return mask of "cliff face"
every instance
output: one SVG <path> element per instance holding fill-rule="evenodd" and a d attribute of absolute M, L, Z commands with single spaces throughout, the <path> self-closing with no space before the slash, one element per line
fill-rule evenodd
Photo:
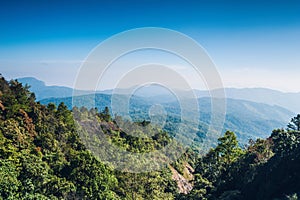
<path fill-rule="evenodd" d="M 172 179 L 176 181 L 177 183 L 178 188 L 180 193 L 188 194 L 193 188 L 193 186 L 189 181 L 193 179 L 193 177 L 192 173 L 194 170 L 187 162 L 184 166 L 184 176 L 182 175 L 175 169 L 170 165 L 169 167 L 172 172 Z"/>

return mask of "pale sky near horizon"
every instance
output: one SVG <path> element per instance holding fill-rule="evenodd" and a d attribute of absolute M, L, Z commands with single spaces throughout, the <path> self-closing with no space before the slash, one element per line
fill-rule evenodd
<path fill-rule="evenodd" d="M 80 66 L 91 50 L 104 40 L 115 34 L 132 28 L 149 27 L 162 27 L 172 29 L 183 33 L 197 41 L 207 52 L 217 67 L 225 87 L 263 87 L 288 92 L 300 92 L 300 2 L 295 0 L 251 1 L 223 1 L 219 0 L 205 1 L 160 1 L 156 0 L 134 1 L 115 1 L 111 3 L 93 0 L 83 1 L 75 0 L 71 2 L 67 1 L 31 0 L 27 1 L 0 1 L 0 71 L 7 79 L 32 76 L 44 81 L 49 85 L 58 85 L 73 86 Z M 157 57 L 180 69 L 185 65 L 181 62 L 162 54 Z M 197 78 L 193 79 L 193 73 L 185 69 L 181 72 L 194 86 L 202 89 L 203 84 L 196 82 Z M 103 89 L 110 87 L 109 83 L 102 85 Z M 143 60 L 141 55 L 137 54 L 136 58 Z M 120 71 L 116 66 L 115 73 Z"/>

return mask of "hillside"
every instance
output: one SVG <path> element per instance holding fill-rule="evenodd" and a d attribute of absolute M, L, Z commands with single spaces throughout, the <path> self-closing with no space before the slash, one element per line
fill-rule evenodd
<path fill-rule="evenodd" d="M 131 173 L 115 170 L 113 166 L 105 164 L 94 155 L 80 136 L 81 124 L 93 119 L 98 128 L 114 126 L 111 116 L 107 113 L 84 109 L 71 112 L 62 102 L 57 107 L 53 104 L 43 105 L 35 102 L 35 95 L 16 81 L 7 82 L 1 76 L 0 84 L 0 199 L 77 199 L 168 199 L 174 199 L 174 195 L 178 192 L 176 182 L 172 180 L 172 171 L 166 167 L 158 171 L 152 171 L 140 173 Z M 161 148 L 172 140 L 166 133 L 154 128 L 149 127 L 152 137 L 142 141 L 123 132 L 117 128 L 106 129 L 105 136 L 110 138 L 111 144 L 132 152 L 141 153 Z M 103 140 L 96 140 L 94 131 L 89 139 L 91 143 L 101 146 Z M 142 161 L 136 160 L 135 166 L 143 165 Z M 80 116 L 80 121 L 75 122 L 73 116 Z M 115 155 L 115 159 L 122 159 L 122 156 Z"/>
<path fill-rule="evenodd" d="M 119 166 L 106 164 L 96 155 L 93 147 L 97 147 L 98 152 L 108 152 L 110 161 L 127 162 L 123 154 L 113 154 L 105 148 L 105 142 L 108 138 L 109 144 L 129 152 L 140 153 L 156 152 L 174 141 L 167 132 L 150 125 L 146 126 L 145 122 L 135 122 L 122 121 L 119 115 L 112 118 L 107 108 L 100 112 L 94 108 L 89 110 L 85 107 L 69 110 L 64 103 L 43 105 L 35 101 L 35 95 L 16 81 L 7 82 L 1 77 L 0 85 L 0 199 L 122 199 L 126 200 L 141 199 L 167 199 L 186 200 L 195 199 L 224 200 L 229 199 L 248 200 L 298 199 L 300 188 L 300 115 L 294 116 L 288 126 L 288 130 L 277 129 L 266 139 L 251 140 L 246 147 L 241 148 L 235 134 L 229 130 L 219 138 L 215 147 L 205 154 L 201 156 L 191 149 L 187 149 L 178 159 L 169 166 L 157 171 L 152 171 L 146 168 L 144 172 L 132 173 L 116 170 Z M 150 135 L 152 137 L 134 137 L 131 133 L 122 131 L 114 121 L 120 121 L 138 129 L 132 129 L 131 132 L 138 132 L 142 136 Z M 140 160 L 133 157 L 127 157 L 135 162 L 128 162 L 134 167 L 143 166 L 147 160 Z M 255 103 L 243 102 L 242 108 L 249 108 L 254 109 Z M 179 143 L 173 143 L 178 151 L 184 150 Z M 88 125 L 90 132 L 82 132 L 83 125 Z M 162 158 L 161 162 L 167 159 L 156 154 L 155 159 Z M 264 108 L 264 112 L 268 112 L 268 108 Z"/>
<path fill-rule="evenodd" d="M 228 98 L 245 100 L 272 105 L 276 105 L 282 107 L 283 107 L 294 112 L 300 112 L 300 107 L 298 103 L 300 100 L 300 92 L 296 93 L 292 93 L 282 92 L 270 89 L 264 88 L 243 88 L 239 89 L 235 88 L 227 88 L 225 89 L 226 97 Z M 200 90 L 196 91 L 198 97 L 207 97 L 208 93 L 205 91 L 198 91 Z"/>
<path fill-rule="evenodd" d="M 300 106 L 297 104 L 300 100 L 300 93 L 287 93 L 265 88 L 243 88 L 239 89 L 235 88 L 225 88 L 226 99 L 227 98 L 250 101 L 258 103 L 262 103 L 270 105 L 276 105 L 284 108 L 296 113 L 300 111 Z M 60 86 L 46 86 L 45 83 L 32 77 L 27 77 L 25 78 L 18 78 L 19 82 L 30 85 L 31 86 L 30 91 L 35 92 L 37 100 L 40 100 L 53 97 L 57 98 L 68 97 L 72 96 L 74 90 L 71 88 Z M 174 96 L 167 90 L 163 88 L 155 86 L 151 86 L 137 91 L 135 95 L 143 98 L 147 98 L 150 102 L 152 100 L 157 102 L 158 100 L 163 103 L 171 102 L 174 101 Z M 209 97 L 209 92 L 202 90 L 194 90 L 194 91 L 198 98 Z M 107 90 L 103 91 L 97 91 L 98 93 L 107 94 L 111 94 L 113 90 Z M 85 94 L 90 94 L 90 91 L 78 91 L 78 93 Z M 126 91 L 126 89 L 119 89 L 120 92 Z M 184 94 L 184 91 L 176 91 L 182 94 Z"/>
<path fill-rule="evenodd" d="M 226 119 L 224 126 L 223 133 L 227 130 L 232 130 L 236 132 L 241 143 L 247 143 L 249 139 L 262 138 L 266 137 L 268 133 L 272 131 L 274 127 L 284 127 L 294 114 L 286 109 L 278 106 L 272 106 L 265 104 L 252 102 L 243 100 L 227 99 Z M 149 121 L 148 111 L 151 106 L 159 102 L 138 96 L 132 96 L 130 102 L 130 110 L 135 111 L 130 113 L 132 119 L 137 120 L 145 119 Z M 76 104 L 90 108 L 94 105 L 100 110 L 103 110 L 106 106 L 110 108 L 111 102 L 111 95 L 107 94 L 97 94 L 95 95 L 88 95 L 75 98 Z M 199 98 L 200 121 L 202 125 L 202 132 L 204 132 L 210 122 L 211 110 L 211 98 Z M 181 111 L 178 102 L 162 103 L 162 104 L 169 117 L 180 118 L 180 113 Z M 71 110 L 72 106 L 72 97 L 68 97 L 66 98 L 56 98 L 44 99 L 40 101 L 43 104 L 54 103 L 57 105 L 63 101 Z M 122 113 L 119 113 L 122 117 Z"/>
<path fill-rule="evenodd" d="M 62 98 L 65 97 L 69 97 L 73 95 L 73 89 L 68 87 L 62 86 L 49 86 L 44 83 L 44 82 L 39 80 L 32 77 L 26 77 L 22 78 L 18 78 L 17 80 L 24 85 L 26 84 L 30 86 L 30 91 L 35 93 L 36 99 L 39 100 L 47 98 L 58 97 Z M 92 92 L 88 91 L 84 91 L 78 90 L 77 92 L 83 95 L 84 94 L 89 94 Z"/>

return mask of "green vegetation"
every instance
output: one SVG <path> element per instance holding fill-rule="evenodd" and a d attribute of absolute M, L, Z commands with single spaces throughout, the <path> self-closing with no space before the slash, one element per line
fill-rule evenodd
<path fill-rule="evenodd" d="M 279 129 L 273 131 L 272 135 L 265 140 L 261 139 L 254 141 L 250 141 L 248 147 L 243 150 L 238 147 L 236 139 L 232 132 L 227 132 L 224 136 L 219 139 L 219 144 L 206 155 L 200 159 L 196 165 L 194 184 L 193 190 L 187 195 L 180 195 L 177 199 L 270 199 L 298 199 L 300 188 L 300 132 L 296 130 L 287 130 Z"/>
<path fill-rule="evenodd" d="M 45 106 L 35 102 L 34 94 L 30 93 L 27 86 L 24 87 L 16 81 L 7 82 L 1 77 L 0 85 L 0 199 L 163 199 L 172 199 L 177 190 L 176 184 L 171 178 L 171 171 L 167 168 L 163 171 L 135 174 L 118 172 L 96 159 L 92 153 L 85 148 L 76 131 L 76 125 L 72 113 L 63 102 L 57 108 L 53 103 Z M 164 140 L 169 140 L 163 132 L 157 133 L 151 140 L 149 146 L 145 149 L 144 144 L 116 130 L 108 129 L 112 134 L 110 139 L 133 151 L 142 151 L 160 146 Z M 79 112 L 81 116 L 90 115 L 95 111 L 103 126 L 111 124 L 111 118 L 107 109 L 101 113 L 94 109 L 88 110 L 82 107 Z M 130 143 L 137 145 L 131 148 Z"/>
<path fill-rule="evenodd" d="M 266 138 L 272 131 L 276 127 L 284 127 L 288 123 L 290 118 L 296 114 L 279 106 L 273 106 L 261 103 L 256 103 L 248 101 L 232 99 L 226 99 L 226 114 L 223 132 L 224 133 L 228 130 L 234 131 L 237 136 L 240 143 L 244 145 L 247 144 L 249 139 Z M 148 111 L 151 106 L 157 104 L 162 104 L 166 112 L 166 125 L 162 128 L 170 134 L 171 134 L 177 129 L 176 125 L 182 122 L 181 120 L 181 110 L 179 102 L 171 100 L 171 101 L 161 103 L 159 102 L 160 96 L 156 97 L 158 101 L 155 101 L 155 97 L 152 99 L 135 96 L 131 96 L 129 104 L 130 116 L 133 121 L 139 121 L 142 119 L 149 120 Z M 51 98 L 40 100 L 41 104 L 45 104 L 54 103 L 58 106 L 62 102 L 64 102 L 70 110 L 74 104 L 87 107 L 89 109 L 96 107 L 100 110 L 103 110 L 106 106 L 110 106 L 112 95 L 110 94 L 105 94 L 97 93 L 94 95 L 86 95 L 78 96 L 73 99 L 72 97 L 60 98 Z M 204 98 L 198 99 L 200 113 L 199 122 L 199 126 L 197 131 L 193 130 L 193 134 L 198 131 L 194 138 L 194 143 L 196 147 L 201 146 L 203 136 L 206 132 L 211 122 L 211 113 L 212 111 L 211 98 Z M 192 127 L 195 128 L 191 122 L 183 122 L 188 128 Z M 222 120 L 222 113 L 214 113 L 218 116 L 218 120 Z M 128 113 L 116 113 L 121 116 L 126 116 Z M 118 95 L 118 98 L 125 98 L 122 95 Z M 191 106 L 190 110 L 195 109 Z M 182 136 L 185 132 L 181 132 Z"/>
<path fill-rule="evenodd" d="M 1 76 L 0 81 L 0 199 L 128 199 L 132 200 L 141 199 L 269 199 L 297 199 L 300 195 L 300 138 L 299 123 L 300 115 L 293 117 L 286 130 L 280 129 L 273 131 L 270 137 L 264 139 L 250 140 L 248 145 L 242 149 L 235 134 L 229 130 L 219 138 L 217 144 L 206 154 L 201 156 L 189 148 L 176 162 L 159 171 L 136 173 L 122 172 L 116 170 L 95 157 L 85 146 L 77 131 L 78 127 L 88 124 L 92 121 L 97 123 L 111 143 L 129 152 L 151 152 L 162 148 L 173 141 L 172 137 L 163 130 L 149 125 L 147 121 L 133 122 L 126 121 L 119 116 L 111 116 L 108 107 L 100 111 L 96 108 L 87 109 L 74 107 L 71 112 L 64 103 L 43 105 L 35 101 L 35 95 L 28 90 L 28 86 L 23 86 L 15 80 L 8 82 Z M 116 122 L 129 124 L 133 132 L 146 137 L 136 137 L 119 128 Z M 189 181 L 193 188 L 182 191 L 178 188 L 188 188 L 177 181 L 175 176 L 181 180 Z M 102 145 L 101 138 L 89 138 L 90 143 Z M 136 161 L 133 165 L 140 165 L 142 161 Z"/>

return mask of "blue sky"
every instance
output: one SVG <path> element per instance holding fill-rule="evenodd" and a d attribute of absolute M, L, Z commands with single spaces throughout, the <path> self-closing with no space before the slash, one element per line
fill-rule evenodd
<path fill-rule="evenodd" d="M 268 1 L 220 1 L 209 0 L 203 1 L 168 1 L 149 0 L 129 1 L 82 1 L 29 0 L 25 1 L 0 1 L 0 71 L 4 76 L 11 78 L 33 76 L 43 80 L 48 84 L 72 86 L 81 63 L 88 54 L 98 43 L 115 34 L 129 29 L 143 27 L 162 27 L 179 31 L 193 38 L 203 46 L 214 61 L 220 73 L 226 87 L 266 87 L 286 91 L 300 91 L 299 85 L 300 65 L 299 53 L 300 49 L 300 1 L 280 1 L 276 0 Z"/>

